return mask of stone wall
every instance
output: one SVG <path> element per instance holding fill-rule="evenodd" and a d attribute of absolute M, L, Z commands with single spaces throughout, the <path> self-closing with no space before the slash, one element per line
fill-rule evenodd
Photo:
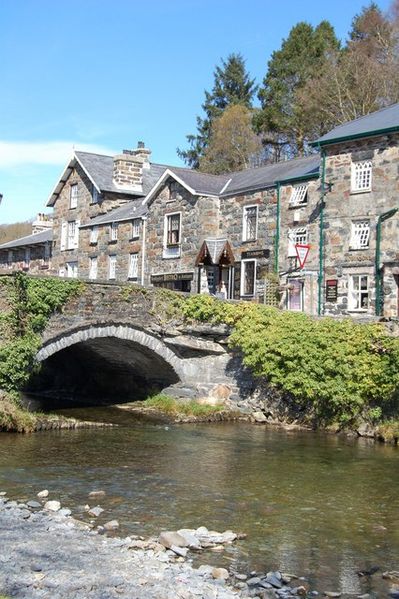
<path fill-rule="evenodd" d="M 378 216 L 393 208 L 398 208 L 399 186 L 399 136 L 396 134 L 387 136 L 328 147 L 326 162 L 326 180 L 333 184 L 331 192 L 326 195 L 325 222 L 325 278 L 338 280 L 338 299 L 336 303 L 326 302 L 325 307 L 326 314 L 350 314 L 354 316 L 375 313 L 375 259 L 377 222 Z M 399 272 L 398 213 L 382 225 L 381 252 L 381 263 L 386 264 L 384 276 L 385 316 L 397 316 L 398 286 L 393 276 Z M 369 299 L 367 310 L 358 312 L 351 310 L 348 304 L 348 285 L 350 275 L 368 275 Z M 372 190 L 367 192 L 351 192 L 351 162 L 355 161 L 372 159 Z M 368 249 L 351 249 L 350 245 L 352 221 L 370 221 L 370 237 Z"/>

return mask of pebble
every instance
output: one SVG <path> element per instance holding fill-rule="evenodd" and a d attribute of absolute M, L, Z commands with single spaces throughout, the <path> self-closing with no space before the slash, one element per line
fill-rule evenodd
<path fill-rule="evenodd" d="M 49 501 L 47 501 L 44 506 L 44 509 L 50 511 L 56 512 L 60 510 L 61 509 L 61 505 L 59 501 L 53 500 Z"/>
<path fill-rule="evenodd" d="M 338 592 L 335 592 L 327 591 L 323 593 L 325 594 L 324 595 L 328 597 L 334 599 L 332 598 L 337 598 L 341 597 L 342 593 Z"/>
<path fill-rule="evenodd" d="M 70 509 L 68 508 L 63 508 L 58 511 L 58 514 L 65 517 L 69 517 L 71 514 L 72 513 Z"/>
<path fill-rule="evenodd" d="M 96 517 L 100 516 L 104 511 L 104 509 L 99 506 L 97 506 L 92 508 L 88 511 L 89 516 L 90 515 Z"/>
<path fill-rule="evenodd" d="M 187 547 L 189 543 L 182 535 L 176 532 L 169 531 L 161 532 L 158 538 L 159 543 L 163 545 L 166 549 L 172 548 L 172 546 L 179 547 Z"/>
<path fill-rule="evenodd" d="M 41 498 L 45 498 L 49 496 L 49 491 L 46 489 L 41 491 L 37 494 L 37 497 Z"/>
<path fill-rule="evenodd" d="M 30 508 L 40 508 L 42 507 L 41 503 L 38 502 L 33 500 L 31 500 L 27 502 L 27 506 Z"/>
<path fill-rule="evenodd" d="M 110 531 L 115 530 L 119 528 L 119 522 L 116 520 L 112 520 L 104 524 L 104 528 L 106 531 Z"/>
<path fill-rule="evenodd" d="M 88 495 L 89 498 L 95 498 L 104 497 L 106 494 L 104 490 L 94 490 L 96 491 L 91 491 Z"/>
<path fill-rule="evenodd" d="M 216 579 L 227 580 L 229 577 L 229 573 L 227 569 L 223 568 L 213 568 L 211 573 L 213 578 Z"/>

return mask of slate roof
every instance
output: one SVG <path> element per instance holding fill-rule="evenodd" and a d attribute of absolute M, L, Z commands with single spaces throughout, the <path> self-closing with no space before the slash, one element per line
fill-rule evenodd
<path fill-rule="evenodd" d="M 47 229 L 47 230 L 27 236 L 14 240 L 8 242 L 0 245 L 0 250 L 17 248 L 18 247 L 39 244 L 52 241 L 53 237 L 53 233 L 52 229 Z"/>
<path fill-rule="evenodd" d="M 365 137 L 374 135 L 378 132 L 394 130 L 399 130 L 399 103 L 397 103 L 344 124 L 336 127 L 329 132 L 312 143 L 312 145 L 321 145 L 348 138 L 357 137 Z"/>
<path fill-rule="evenodd" d="M 113 172 L 113 156 L 95 154 L 87 152 L 76 151 L 75 154 L 81 164 L 95 182 L 101 191 L 129 194 L 135 196 L 145 196 L 151 189 L 166 169 L 166 166 L 154 163 L 151 163 L 149 169 L 143 167 L 143 192 L 131 191 L 124 191 L 120 188 L 114 185 L 112 178 Z"/>
<path fill-rule="evenodd" d="M 204 173 L 185 168 L 177 167 L 167 167 L 190 187 L 198 193 L 206 195 L 219 195 L 221 191 L 231 177 L 231 175 L 216 175 Z"/>
<path fill-rule="evenodd" d="M 126 221 L 141 217 L 146 215 L 148 211 L 147 205 L 143 205 L 142 198 L 135 200 L 131 200 L 122 206 L 102 215 L 100 215 L 92 219 L 87 223 L 82 224 L 79 228 L 87 228 L 96 225 L 106 224 L 109 223 Z"/>
<path fill-rule="evenodd" d="M 231 181 L 223 191 L 222 196 L 227 196 L 250 191 L 272 187 L 279 181 L 291 179 L 308 175 L 311 177 L 318 174 L 320 161 L 319 155 L 313 155 L 305 157 L 297 158 L 292 160 L 271 164 L 256 168 L 243 170 L 229 175 Z"/>
<path fill-rule="evenodd" d="M 227 242 L 227 238 L 219 238 L 215 239 L 205 239 L 205 241 L 211 260 L 213 264 L 218 264 L 220 256 L 225 248 Z"/>

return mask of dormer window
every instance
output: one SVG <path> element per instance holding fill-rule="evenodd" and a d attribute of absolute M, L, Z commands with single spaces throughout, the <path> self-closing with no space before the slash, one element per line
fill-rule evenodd
<path fill-rule="evenodd" d="M 78 198 L 78 184 L 74 184 L 70 186 L 70 209 L 72 209 L 77 208 Z"/>
<path fill-rule="evenodd" d="M 114 242 L 117 241 L 118 237 L 118 223 L 114 223 L 111 223 L 109 231 L 110 238 L 110 242 Z"/>
<path fill-rule="evenodd" d="M 365 192 L 371 190 L 372 180 L 372 162 L 373 161 L 369 160 L 362 161 L 352 162 L 351 182 L 351 192 Z"/>
<path fill-rule="evenodd" d="M 245 206 L 243 210 L 243 241 L 253 241 L 257 239 L 257 230 L 258 210 L 258 206 Z"/>
<path fill-rule="evenodd" d="M 294 187 L 293 187 L 289 202 L 289 205 L 293 207 L 297 207 L 306 206 L 308 199 L 307 194 L 308 196 L 308 185 L 299 185 Z"/>

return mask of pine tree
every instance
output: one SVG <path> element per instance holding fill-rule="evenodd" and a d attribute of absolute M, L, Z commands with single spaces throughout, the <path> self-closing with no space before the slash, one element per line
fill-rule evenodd
<path fill-rule="evenodd" d="M 179 155 L 191 168 L 199 168 L 200 161 L 208 147 L 213 121 L 220 116 L 227 107 L 238 104 L 251 109 L 253 97 L 256 91 L 255 80 L 251 79 L 245 68 L 245 62 L 241 54 L 230 54 L 227 59 L 221 61 L 221 65 L 216 67 L 214 74 L 214 84 L 211 92 L 205 91 L 205 100 L 202 106 L 205 116 L 203 117 L 197 116 L 197 133 L 185 136 L 190 146 L 185 150 L 177 149 Z"/>
<path fill-rule="evenodd" d="M 257 128 L 263 134 L 266 141 L 278 148 L 284 148 L 286 154 L 292 155 L 302 154 L 306 152 L 309 135 L 303 116 L 302 103 L 298 101 L 298 93 L 305 86 L 306 82 L 322 70 L 331 52 L 338 50 L 339 43 L 333 28 L 329 22 L 323 21 L 315 29 L 309 23 L 301 22 L 293 27 L 287 39 L 283 42 L 280 50 L 273 52 L 263 84 L 258 94 L 262 108 L 259 112 L 256 120 Z"/>

